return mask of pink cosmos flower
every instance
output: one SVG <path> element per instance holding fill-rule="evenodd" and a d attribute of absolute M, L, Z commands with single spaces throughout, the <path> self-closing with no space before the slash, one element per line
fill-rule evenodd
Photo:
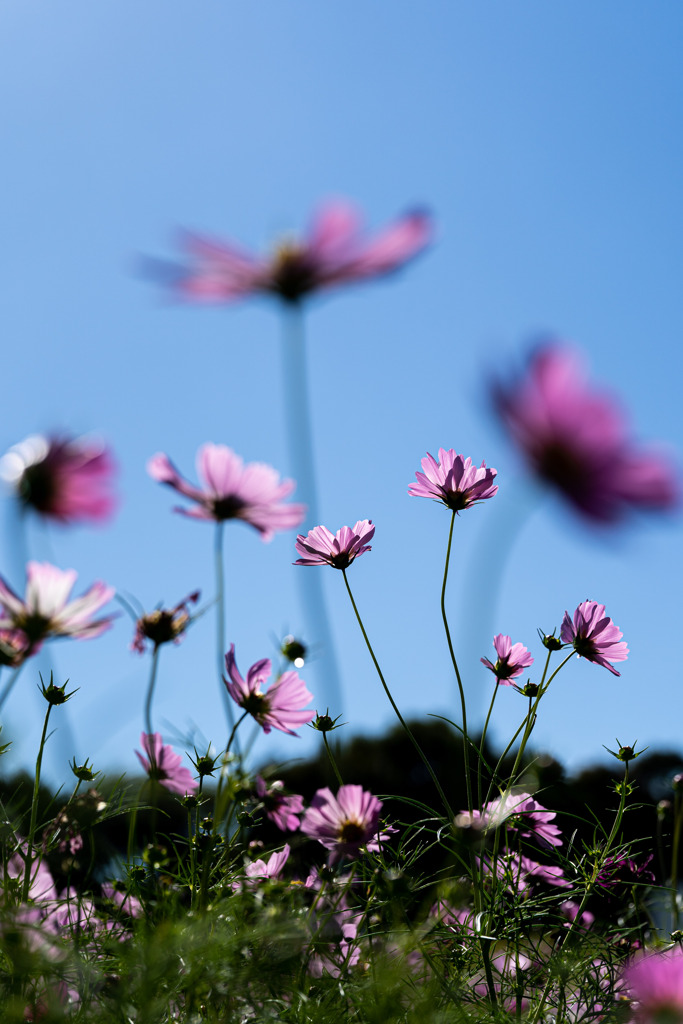
<path fill-rule="evenodd" d="M 220 522 L 230 519 L 238 519 L 248 523 L 260 532 L 263 541 L 271 541 L 275 532 L 296 527 L 302 522 L 306 510 L 303 504 L 286 504 L 282 501 L 295 489 L 293 480 L 282 480 L 272 467 L 261 463 L 250 463 L 245 466 L 242 459 L 226 446 L 208 443 L 200 447 L 197 456 L 197 470 L 205 489 L 192 485 L 181 476 L 165 454 L 159 453 L 152 457 L 147 464 L 148 473 L 157 481 L 168 485 L 197 504 L 191 509 L 177 508 L 176 511 L 193 518 Z"/>
<path fill-rule="evenodd" d="M 388 838 L 387 833 L 378 834 L 379 822 L 382 802 L 358 785 L 345 785 L 340 787 L 336 796 L 326 787 L 317 791 L 309 807 L 306 811 L 301 826 L 301 832 L 317 840 L 327 849 L 331 851 L 333 861 L 342 857 L 357 857 L 362 848 L 372 851 L 380 849 L 380 842 Z"/>
<path fill-rule="evenodd" d="M 110 626 L 114 616 L 109 616 L 98 619 L 91 618 L 114 596 L 114 589 L 96 581 L 81 597 L 68 601 L 77 576 L 76 570 L 61 570 L 47 563 L 29 562 L 27 568 L 27 583 L 25 599 L 20 599 L 0 576 L 0 607 L 4 612 L 0 621 L 0 630 L 19 630 L 27 637 L 30 652 L 36 651 L 43 641 L 51 637 L 71 637 L 79 639 L 86 639 L 98 636 Z"/>
<path fill-rule="evenodd" d="M 165 643 L 172 642 L 178 644 L 191 621 L 188 605 L 197 603 L 201 592 L 196 590 L 171 609 L 158 608 L 139 617 L 136 623 L 135 635 L 130 648 L 139 653 L 144 653 L 147 641 L 152 642 L 155 649 Z"/>
<path fill-rule="evenodd" d="M 613 399 L 587 384 L 579 355 L 565 344 L 550 342 L 532 352 L 525 372 L 516 379 L 494 382 L 493 396 L 501 420 L 535 472 L 548 483 L 557 488 L 578 511 L 589 519 L 602 522 L 615 522 L 631 509 L 666 510 L 678 503 L 679 489 L 674 468 L 661 452 L 635 444 L 620 409 Z"/>
<path fill-rule="evenodd" d="M 566 610 L 561 627 L 561 640 L 567 644 L 572 644 L 579 656 L 606 668 L 616 676 L 621 675 L 610 662 L 626 660 L 629 652 L 627 644 L 621 640 L 623 634 L 605 613 L 605 606 L 589 600 L 581 603 L 576 609 L 572 620 Z"/>
<path fill-rule="evenodd" d="M 556 812 L 548 811 L 527 792 L 507 792 L 487 803 L 482 811 L 474 810 L 471 815 L 464 811 L 456 817 L 456 825 L 482 831 L 492 828 L 497 828 L 504 824 L 518 832 L 523 837 L 536 837 L 543 846 L 562 846 L 560 829 L 551 823 L 556 816 Z"/>
<path fill-rule="evenodd" d="M 136 750 L 135 752 L 142 767 L 151 779 L 158 782 L 171 792 L 184 796 L 188 794 L 194 794 L 198 788 L 198 784 L 188 769 L 182 766 L 182 757 L 175 753 L 170 745 L 164 745 L 160 734 L 155 732 L 150 734 L 143 732 L 140 737 L 145 756 Z"/>
<path fill-rule="evenodd" d="M 327 564 L 343 571 L 358 557 L 372 548 L 368 542 L 374 537 L 375 527 L 370 520 L 357 521 L 353 528 L 344 526 L 334 535 L 324 526 L 318 526 L 309 531 L 307 535 L 297 535 L 296 550 L 302 556 L 293 564 L 310 566 Z"/>
<path fill-rule="evenodd" d="M 267 734 L 274 728 L 291 735 L 297 735 L 292 730 L 310 721 L 316 716 L 314 710 L 303 710 L 301 706 L 312 700 L 312 695 L 295 671 L 287 671 L 281 674 L 265 693 L 260 690 L 271 672 L 271 659 L 262 659 L 248 669 L 246 681 L 241 676 L 236 665 L 233 643 L 225 657 L 226 668 L 231 681 L 224 680 L 227 689 L 233 700 L 253 717 Z"/>
<path fill-rule="evenodd" d="M 511 637 L 499 633 L 493 641 L 498 657 L 495 664 L 485 657 L 479 660 L 494 673 L 499 684 L 507 686 L 512 685 L 512 680 L 522 674 L 524 670 L 532 665 L 534 660 L 527 649 L 521 643 L 511 644 Z"/>
<path fill-rule="evenodd" d="M 300 824 L 299 815 L 303 810 L 304 804 L 303 797 L 299 795 L 284 795 L 283 790 L 283 783 L 278 780 L 272 781 L 269 786 L 261 776 L 256 776 L 255 785 L 257 795 L 265 810 L 266 815 L 281 831 L 298 831 Z"/>
<path fill-rule="evenodd" d="M 683 950 L 678 945 L 663 952 L 647 952 L 632 960 L 626 967 L 622 976 L 624 988 L 629 997 L 633 1000 L 631 1011 L 634 1024 L 683 1024 Z"/>
<path fill-rule="evenodd" d="M 247 877 L 252 884 L 268 879 L 275 879 L 279 877 L 286 862 L 289 856 L 290 848 L 286 843 L 282 850 L 272 854 L 267 862 L 259 859 L 247 864 L 245 871 Z"/>
<path fill-rule="evenodd" d="M 23 504 L 34 509 L 42 515 L 65 523 L 82 522 L 99 522 L 109 519 L 114 511 L 116 503 L 112 490 L 116 469 L 110 450 L 98 439 L 85 437 L 76 438 L 34 435 L 11 448 L 0 460 L 0 476 L 10 484 Z"/>
<path fill-rule="evenodd" d="M 339 285 L 382 275 L 399 268 L 424 249 L 432 238 L 432 221 L 426 213 L 418 211 L 409 213 L 369 241 L 362 236 L 359 215 L 354 206 L 342 201 L 334 201 L 323 206 L 314 217 L 307 237 L 298 242 L 284 242 L 269 257 L 254 257 L 230 243 L 217 242 L 191 234 L 182 236 L 183 246 L 191 263 L 186 266 L 177 267 L 156 263 L 157 268 L 170 280 L 173 290 L 184 300 L 197 302 L 230 302 L 255 294 L 272 294 L 287 302 L 296 302 L 309 293 Z"/>
<path fill-rule="evenodd" d="M 426 497 L 440 501 L 448 508 L 457 513 L 495 495 L 499 488 L 493 483 L 498 471 L 487 467 L 484 461 L 479 468 L 472 464 L 472 460 L 456 453 L 453 449 L 447 450 L 439 448 L 439 463 L 429 453 L 421 461 L 423 472 L 416 471 L 417 482 L 410 485 L 408 491 L 409 495 Z"/>

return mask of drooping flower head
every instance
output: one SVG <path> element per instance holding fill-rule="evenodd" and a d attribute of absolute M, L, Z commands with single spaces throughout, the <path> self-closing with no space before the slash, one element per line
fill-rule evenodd
<path fill-rule="evenodd" d="M 152 478 L 171 487 L 195 503 L 193 508 L 176 508 L 175 511 L 196 519 L 220 522 L 231 519 L 243 520 L 258 530 L 263 541 L 270 541 L 276 532 L 296 527 L 302 522 L 306 510 L 304 505 L 284 503 L 296 486 L 292 480 L 281 481 L 278 473 L 270 466 L 260 463 L 244 464 L 242 459 L 226 446 L 208 443 L 201 446 L 196 457 L 198 474 L 204 485 L 202 489 L 191 484 L 182 477 L 165 454 L 159 452 L 148 461 L 147 468 Z"/>
<path fill-rule="evenodd" d="M 189 604 L 194 604 L 199 600 L 200 592 L 196 591 L 189 595 L 171 609 L 158 608 L 139 617 L 136 623 L 135 635 L 131 645 L 132 649 L 139 653 L 144 653 L 147 641 L 151 642 L 155 649 L 165 643 L 172 642 L 178 644 L 191 621 L 191 617 L 188 608 Z"/>
<path fill-rule="evenodd" d="M 465 458 L 452 449 L 447 450 L 439 448 L 439 462 L 429 453 L 421 461 L 423 472 L 416 471 L 417 482 L 410 485 L 408 491 L 409 495 L 427 497 L 441 502 L 448 508 L 457 513 L 495 495 L 499 488 L 493 483 L 498 471 L 487 467 L 484 461 L 479 468 L 473 465 L 471 458 Z"/>
<path fill-rule="evenodd" d="M 626 660 L 629 652 L 626 642 L 621 641 L 623 634 L 609 617 L 605 616 L 605 606 L 593 601 L 587 600 L 579 605 L 571 619 L 568 611 L 565 612 L 561 628 L 561 638 L 564 643 L 572 645 L 579 656 L 606 668 L 616 676 L 621 675 L 610 662 Z"/>
<path fill-rule="evenodd" d="M 267 734 L 274 728 L 291 735 L 296 735 L 294 729 L 312 720 L 315 716 L 314 710 L 303 710 L 302 706 L 312 700 L 312 695 L 295 671 L 287 671 L 281 674 L 265 693 L 261 690 L 271 672 L 271 659 L 263 659 L 257 662 L 248 670 L 246 680 L 242 678 L 236 665 L 233 643 L 224 658 L 229 679 L 224 681 L 231 698 L 254 718 Z"/>
<path fill-rule="evenodd" d="M 383 803 L 359 785 L 344 785 L 339 788 L 336 798 L 328 787 L 318 790 L 304 816 L 301 827 L 303 833 L 318 841 L 327 849 L 332 851 L 333 859 L 358 856 L 363 847 L 373 852 L 380 848 L 379 843 L 389 836 L 385 833 L 378 835 L 380 814 Z"/>
<path fill-rule="evenodd" d="M 110 518 L 116 505 L 113 489 L 116 467 L 109 448 L 96 438 L 83 437 L 77 438 L 34 435 L 14 446 L 0 459 L 0 476 L 11 485 L 22 504 L 33 509 L 42 515 L 66 524 L 78 522 L 101 522 Z"/>
<path fill-rule="evenodd" d="M 47 563 L 29 562 L 27 568 L 27 586 L 24 600 L 18 597 L 1 576 L 0 579 L 0 607 L 4 611 L 0 620 L 0 630 L 17 630 L 24 634 L 28 642 L 30 652 L 37 650 L 44 640 L 54 637 L 72 637 L 78 639 L 86 639 L 98 636 L 111 626 L 114 616 L 109 615 L 96 620 L 92 618 L 114 595 L 115 590 L 101 582 L 94 583 L 81 597 L 68 601 L 77 577 L 76 570 L 61 570 Z"/>
<path fill-rule="evenodd" d="M 254 885 L 261 881 L 280 878 L 279 877 L 290 853 L 290 848 L 288 844 L 285 844 L 282 850 L 272 854 L 267 862 L 260 859 L 251 862 L 246 865 L 245 872 L 249 884 Z"/>
<path fill-rule="evenodd" d="M 287 302 L 296 302 L 313 292 L 382 275 L 399 268 L 424 249 L 432 238 L 431 218 L 421 210 L 409 213 L 374 238 L 366 239 L 362 234 L 359 214 L 353 206 L 341 200 L 324 205 L 314 217 L 307 236 L 300 241 L 284 241 L 268 257 L 255 257 L 234 245 L 187 234 L 181 238 L 188 260 L 187 265 L 175 266 L 152 260 L 151 269 L 160 271 L 180 298 L 194 302 L 231 302 L 255 294 L 272 294 Z"/>
<path fill-rule="evenodd" d="M 310 566 L 327 564 L 341 570 L 345 569 L 358 557 L 372 548 L 368 542 L 374 537 L 375 527 L 370 520 L 357 521 L 353 528 L 344 525 L 334 536 L 326 527 L 321 525 L 310 530 L 306 536 L 298 534 L 296 542 L 296 550 L 302 556 L 293 564 Z"/>
<path fill-rule="evenodd" d="M 188 769 L 182 766 L 182 759 L 180 755 L 176 754 L 170 745 L 163 745 L 161 734 L 142 732 L 141 739 L 144 755 L 137 751 L 135 752 L 142 767 L 151 779 L 158 782 L 171 792 L 183 795 L 196 793 L 198 784 Z"/>
<path fill-rule="evenodd" d="M 679 944 L 672 948 L 664 951 L 648 951 L 631 960 L 623 971 L 621 992 L 625 992 L 631 999 L 631 1020 L 636 1024 L 683 1024 L 683 951 Z"/>
<path fill-rule="evenodd" d="M 678 503 L 679 487 L 675 471 L 669 460 L 654 448 L 644 447 L 634 442 L 623 414 L 613 399 L 588 385 L 578 353 L 564 344 L 552 342 L 533 350 L 524 374 L 508 380 L 498 379 L 493 386 L 493 397 L 500 419 L 536 474 L 559 491 L 584 516 L 594 521 L 615 522 L 631 509 L 666 510 Z"/>
<path fill-rule="evenodd" d="M 259 800 L 263 805 L 266 816 L 271 821 L 282 831 L 298 831 L 300 824 L 299 816 L 304 808 L 303 796 L 295 794 L 284 794 L 283 789 L 283 783 L 277 779 L 269 784 L 260 776 L 256 776 L 255 784 L 256 794 Z"/>
<path fill-rule="evenodd" d="M 510 637 L 499 633 L 493 641 L 498 657 L 495 665 L 488 658 L 480 658 L 481 662 L 494 673 L 499 684 L 507 686 L 512 685 L 512 680 L 522 674 L 524 670 L 532 665 L 534 660 L 526 647 L 519 643 L 512 645 Z"/>

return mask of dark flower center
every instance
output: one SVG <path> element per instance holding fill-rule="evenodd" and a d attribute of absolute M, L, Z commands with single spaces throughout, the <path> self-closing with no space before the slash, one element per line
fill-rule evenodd
<path fill-rule="evenodd" d="M 498 679 L 506 679 L 511 677 L 514 670 L 512 666 L 508 663 L 507 659 L 498 659 L 495 666 L 495 674 Z"/>
<path fill-rule="evenodd" d="M 267 699 L 265 695 L 258 693 L 251 693 L 241 700 L 241 704 L 242 708 L 254 717 L 258 722 L 265 713 L 268 707 Z"/>
<path fill-rule="evenodd" d="M 157 646 L 177 639 L 184 632 L 190 617 L 184 612 L 177 614 L 163 609 L 155 611 L 143 616 L 137 623 L 142 634 Z"/>
<path fill-rule="evenodd" d="M 50 512 L 55 494 L 54 475 L 50 470 L 46 461 L 43 460 L 25 468 L 19 482 L 19 494 L 23 503 L 32 507 L 41 512 Z"/>
<path fill-rule="evenodd" d="M 341 570 L 347 568 L 353 560 L 349 553 L 344 551 L 330 557 L 329 561 L 331 566 Z"/>
<path fill-rule="evenodd" d="M 577 636 L 573 642 L 573 646 L 576 652 L 581 656 L 591 661 L 596 652 L 595 644 L 592 639 L 585 637 Z"/>
<path fill-rule="evenodd" d="M 344 822 L 339 831 L 338 836 L 339 841 L 343 843 L 357 843 L 363 839 L 365 834 L 365 829 L 357 822 L 349 820 Z"/>
<path fill-rule="evenodd" d="M 244 501 L 236 496 L 232 495 L 214 499 L 212 503 L 213 514 L 217 520 L 225 520 L 238 517 L 247 504 Z"/>
<path fill-rule="evenodd" d="M 579 454 L 558 441 L 551 441 L 538 453 L 537 462 L 539 475 L 565 492 L 572 496 L 580 495 L 588 483 L 588 475 L 585 462 Z"/>
<path fill-rule="evenodd" d="M 33 645 L 48 636 L 50 632 L 50 620 L 39 613 L 34 612 L 18 618 L 16 622 L 16 627 L 23 631 L 28 638 L 30 645 Z"/>
<path fill-rule="evenodd" d="M 316 283 L 314 269 L 307 254 L 298 247 L 291 245 L 282 245 L 277 253 L 272 268 L 272 290 L 288 301 L 295 302 L 302 296 L 313 289 Z"/>

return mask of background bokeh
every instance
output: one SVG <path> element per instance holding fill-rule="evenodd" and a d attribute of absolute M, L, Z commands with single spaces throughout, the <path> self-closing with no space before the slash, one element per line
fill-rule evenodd
<path fill-rule="evenodd" d="M 587 596 L 604 603 L 632 648 L 620 679 L 584 661 L 570 664 L 546 698 L 535 741 L 571 767 L 601 759 L 614 740 L 680 748 L 681 518 L 649 519 L 597 534 L 531 484 L 490 414 L 484 382 L 545 332 L 571 339 L 585 350 L 595 378 L 623 398 L 641 436 L 680 445 L 683 118 L 682 7 L 624 1 L 469 5 L 451 0 L 324 3 L 210 0 L 192 6 L 160 0 L 64 0 L 58 5 L 6 0 L 0 9 L 3 162 L 0 318 L 4 347 L 0 449 L 40 430 L 100 431 L 114 447 L 120 466 L 121 512 L 107 529 L 29 528 L 30 554 L 79 571 L 79 587 L 101 577 L 150 608 L 162 600 L 170 606 L 196 587 L 213 597 L 212 528 L 171 514 L 174 497 L 145 474 L 146 458 L 162 449 L 191 477 L 197 446 L 209 439 L 288 472 L 283 430 L 279 308 L 264 300 L 208 309 L 179 305 L 138 273 L 143 255 L 174 256 L 174 230 L 183 226 L 261 249 L 306 225 L 313 207 L 327 196 L 347 196 L 360 204 L 375 229 L 414 204 L 429 205 L 438 234 L 433 248 L 397 277 L 315 298 L 307 309 L 316 458 L 323 519 L 332 529 L 368 516 L 378 527 L 373 550 L 352 568 L 356 596 L 396 699 L 406 715 L 456 715 L 456 695 L 439 615 L 439 593 L 449 518 L 443 507 L 406 496 L 423 453 L 449 446 L 499 469 L 499 496 L 458 521 L 448 605 L 471 704 L 481 716 L 493 679 L 478 661 L 501 631 L 542 654 L 535 627 L 549 630 Z M 49 745 L 49 772 L 58 780 L 72 754 L 106 768 L 133 768 L 149 661 L 128 651 L 133 627 L 123 613 L 112 631 L 96 642 L 54 644 L 39 664 L 80 688 Z M 241 669 L 276 650 L 275 637 L 303 631 L 295 573 L 292 533 L 265 545 L 246 526 L 227 524 L 228 640 L 234 640 Z M 163 650 L 155 717 L 166 737 L 189 732 L 224 743 L 209 612 L 179 646 Z M 323 570 L 343 680 L 346 731 L 376 733 L 393 721 L 336 573 Z M 3 737 L 15 740 L 10 767 L 31 763 L 44 712 L 31 665 L 6 706 Z M 21 590 L 23 567 L 11 503 L 4 499 L 0 571 Z M 302 738 L 260 737 L 253 757 L 291 759 L 316 750 L 320 737 L 305 729 Z M 498 699 L 493 735 L 505 740 L 523 714 L 522 697 L 507 689 Z"/>

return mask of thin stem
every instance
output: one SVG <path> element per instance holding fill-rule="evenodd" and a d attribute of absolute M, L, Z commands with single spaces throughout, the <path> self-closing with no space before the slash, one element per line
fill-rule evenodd
<path fill-rule="evenodd" d="M 327 737 L 325 732 L 323 732 L 323 739 L 327 754 L 339 786 L 343 786 L 344 784 L 335 758 L 328 743 Z"/>
<path fill-rule="evenodd" d="M 33 849 L 37 818 L 39 789 L 43 755 L 46 739 L 49 720 L 53 704 L 48 702 L 36 764 L 30 822 L 25 859 L 25 873 L 23 886 L 22 901 L 26 904 L 28 900 L 31 882 L 31 869 Z"/>
<path fill-rule="evenodd" d="M 672 931 L 677 929 L 679 920 L 678 867 L 681 830 L 683 822 L 683 802 L 680 791 L 676 790 L 674 804 L 674 823 L 671 862 L 671 879 L 670 883 L 672 892 Z"/>
<path fill-rule="evenodd" d="M 145 730 L 148 735 L 152 735 L 153 731 L 152 726 L 151 710 L 154 691 L 156 682 L 159 654 L 160 646 L 155 644 L 153 653 L 144 711 Z"/>
<path fill-rule="evenodd" d="M 223 811 L 222 803 L 221 799 L 222 795 L 224 778 L 227 771 L 228 758 L 232 744 L 235 739 L 238 728 L 248 715 L 249 711 L 244 711 L 243 713 L 233 726 L 230 735 L 222 760 L 214 806 L 214 822 L 213 835 L 217 833 L 219 823 L 222 819 Z"/>
<path fill-rule="evenodd" d="M 472 792 L 469 765 L 469 744 L 465 694 L 454 650 L 445 608 L 445 598 L 454 525 L 456 514 L 453 510 L 451 519 L 441 596 L 441 606 L 442 616 L 452 663 L 455 672 L 461 703 L 463 742 L 463 753 L 468 806 L 468 811 L 471 816 L 473 808 Z"/>
<path fill-rule="evenodd" d="M 511 779 L 513 782 L 519 766 L 525 749 L 534 727 L 536 718 L 536 714 L 538 706 L 542 697 L 548 689 L 553 680 L 564 666 L 573 657 L 575 652 L 572 650 L 552 674 L 548 680 L 544 682 L 549 660 L 549 656 L 546 662 L 546 668 L 538 694 L 533 705 L 530 709 L 527 718 L 527 724 L 514 764 L 511 775 Z"/>
<path fill-rule="evenodd" d="M 477 776 L 477 790 L 478 802 L 480 809 L 482 806 L 482 775 L 481 771 L 482 767 L 483 754 L 488 727 L 498 691 L 500 686 L 497 678 L 496 680 L 492 698 L 489 707 L 480 740 L 479 747 L 480 755 L 479 753 Z"/>
<path fill-rule="evenodd" d="M 297 486 L 296 497 L 308 507 L 303 531 L 321 524 L 317 491 L 307 365 L 305 327 L 302 305 L 298 303 L 288 303 L 283 314 L 282 360 L 283 402 L 288 450 L 289 471 Z M 321 702 L 334 709 L 336 715 L 342 712 L 342 689 L 321 574 L 313 572 L 297 573 L 297 584 L 306 627 L 310 642 L 320 646 L 321 656 L 311 665 L 317 676 L 317 687 Z"/>
<path fill-rule="evenodd" d="M 429 773 L 432 779 L 450 818 L 453 819 L 454 813 L 444 793 L 440 783 L 429 761 L 409 727 L 403 718 L 395 702 L 383 675 L 359 613 L 346 575 L 346 570 L 342 568 L 342 573 L 350 600 L 367 647 L 382 685 L 392 707 L 399 721 L 407 734 Z"/>
<path fill-rule="evenodd" d="M 234 726 L 234 718 L 231 698 L 224 683 L 225 659 L 225 592 L 223 542 L 224 523 L 220 520 L 216 525 L 214 540 L 214 552 L 217 620 L 216 625 L 216 647 L 218 683 L 226 717 L 228 729 L 232 730 Z"/>
<path fill-rule="evenodd" d="M 0 709 L 1 711 L 12 690 L 26 662 L 22 662 L 14 671 L 9 678 L 0 698 Z"/>

